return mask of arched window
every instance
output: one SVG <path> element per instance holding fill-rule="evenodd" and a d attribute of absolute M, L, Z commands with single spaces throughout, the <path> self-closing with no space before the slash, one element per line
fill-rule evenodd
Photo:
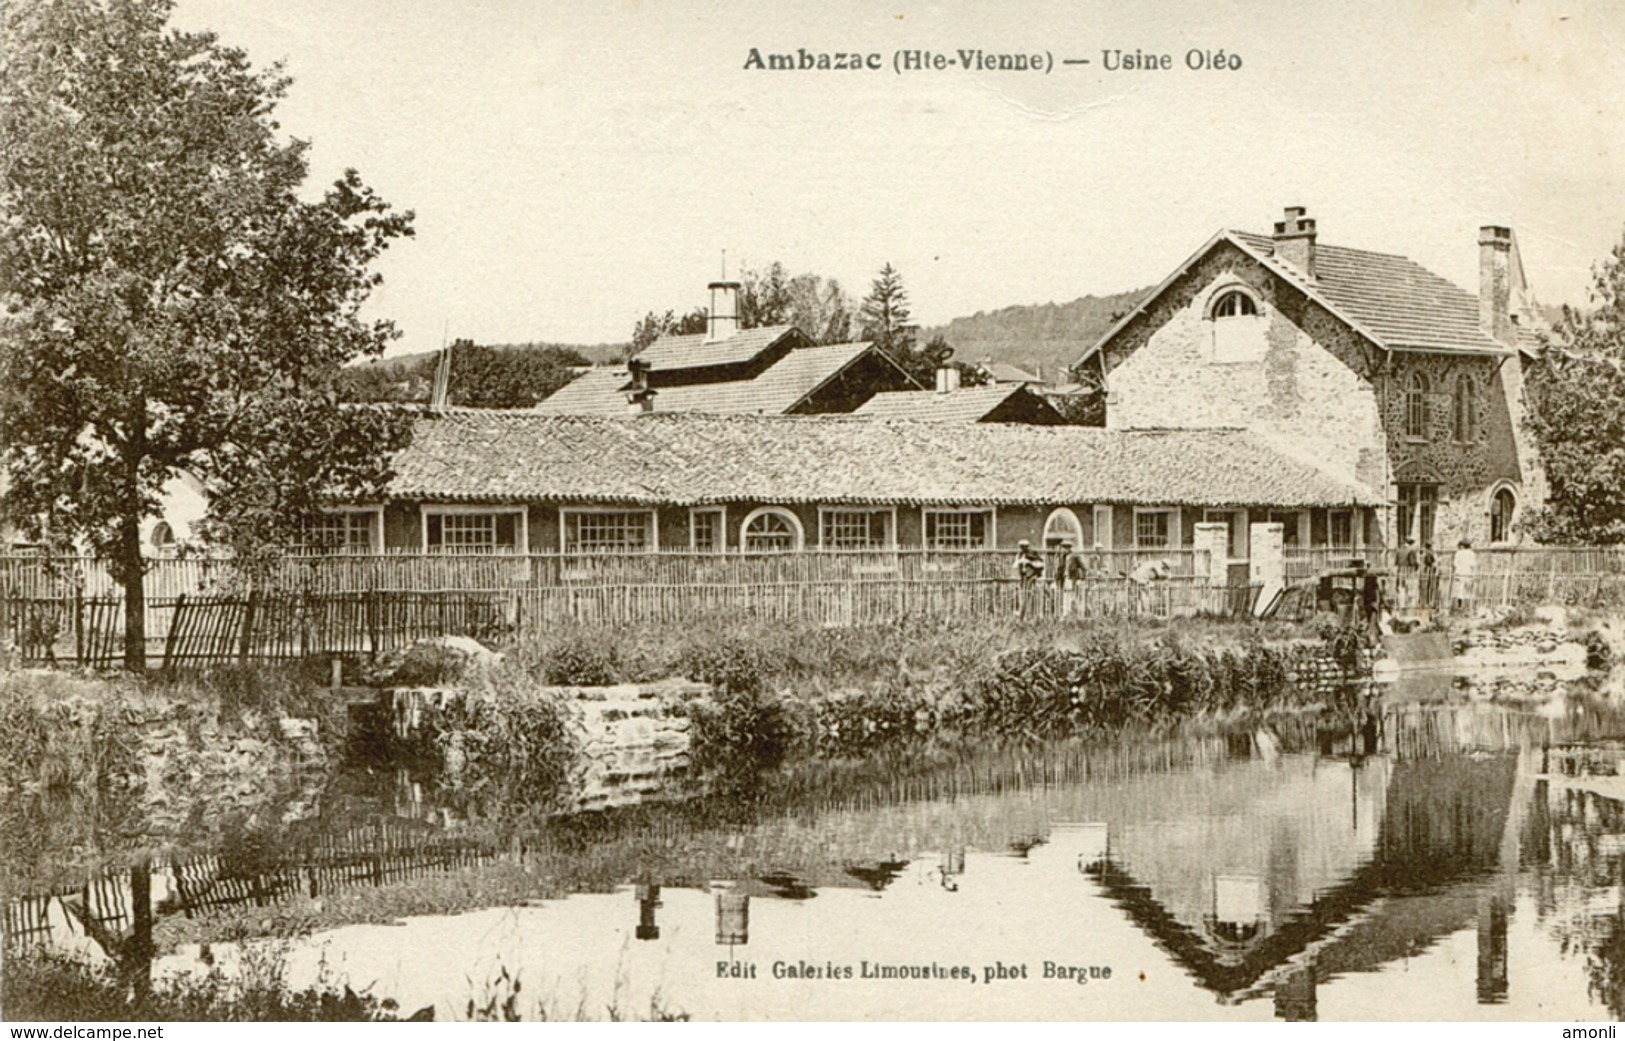
<path fill-rule="evenodd" d="M 1424 439 L 1427 435 L 1427 403 L 1428 383 L 1426 378 L 1421 372 L 1413 372 L 1407 382 L 1404 399 L 1405 412 L 1404 421 L 1405 436 Z"/>
<path fill-rule="evenodd" d="M 1516 498 L 1511 489 L 1503 487 L 1495 492 L 1491 499 L 1490 518 L 1491 542 L 1500 543 L 1512 541 L 1512 523 L 1516 508 Z"/>
<path fill-rule="evenodd" d="M 1476 402 L 1473 382 L 1469 376 L 1462 374 L 1456 379 L 1453 414 L 1453 439 L 1460 442 L 1472 442 L 1476 436 Z"/>
<path fill-rule="evenodd" d="M 764 507 L 753 511 L 746 516 L 741 526 L 741 547 L 746 552 L 785 552 L 798 550 L 803 547 L 804 535 L 799 519 L 791 512 L 777 507 Z"/>
<path fill-rule="evenodd" d="M 153 548 L 159 550 L 165 550 L 175 547 L 176 539 L 171 525 L 165 521 L 159 521 L 151 531 L 150 540 Z"/>
<path fill-rule="evenodd" d="M 1047 548 L 1057 548 L 1064 540 L 1071 540 L 1075 547 L 1082 548 L 1082 526 L 1077 516 L 1071 509 L 1062 507 L 1053 510 L 1046 519 L 1042 539 L 1043 545 Z"/>
<path fill-rule="evenodd" d="M 1209 316 L 1215 319 L 1231 318 L 1258 315 L 1257 303 L 1252 296 L 1242 290 L 1231 290 L 1216 297 Z"/>

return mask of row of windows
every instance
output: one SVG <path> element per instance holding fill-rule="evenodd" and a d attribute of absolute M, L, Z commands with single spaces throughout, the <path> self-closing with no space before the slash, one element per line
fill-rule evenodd
<path fill-rule="evenodd" d="M 782 552 L 802 549 L 809 544 L 836 550 L 884 550 L 896 546 L 896 513 L 893 509 L 821 508 L 816 532 L 809 538 L 799 518 L 786 508 L 766 507 L 751 511 L 739 523 L 738 545 L 748 552 Z M 423 545 L 431 552 L 460 553 L 517 552 L 529 544 L 523 507 L 466 508 L 426 507 L 422 515 Z M 649 510 L 564 509 L 562 547 L 565 551 L 603 554 L 647 551 L 658 546 L 656 514 Z M 984 549 L 996 545 L 995 510 L 977 508 L 922 510 L 922 547 L 944 551 Z M 329 551 L 372 552 L 383 547 L 381 509 L 357 509 L 328 513 L 307 529 L 306 547 Z M 1136 507 L 1133 515 L 1132 544 L 1140 550 L 1175 549 L 1184 543 L 1178 510 Z M 721 552 L 727 547 L 727 512 L 722 506 L 690 510 L 690 548 L 699 552 Z M 1073 509 L 1057 508 L 1048 515 L 1042 533 L 1043 545 L 1052 549 L 1066 540 L 1083 547 L 1083 525 Z M 1284 544 L 1289 547 L 1308 545 L 1307 515 L 1297 511 L 1270 511 L 1266 519 L 1283 524 Z M 1243 511 L 1208 510 L 1203 519 L 1230 524 L 1232 556 L 1244 557 L 1248 515 Z M 1328 546 L 1355 546 L 1355 516 L 1351 510 L 1332 510 L 1327 515 Z M 1094 541 L 1113 546 L 1113 507 L 1096 505 L 1093 516 Z M 1425 525 L 1431 531 L 1431 507 L 1427 508 Z"/>
<path fill-rule="evenodd" d="M 422 544 L 431 552 L 462 553 L 514 552 L 528 545 L 523 507 L 472 508 L 428 507 L 422 512 Z M 658 546 L 656 515 L 651 510 L 562 510 L 564 551 L 602 553 L 640 552 Z M 896 546 L 895 510 L 864 508 L 822 508 L 814 545 L 836 550 L 880 550 Z M 382 511 L 372 507 L 326 513 L 306 528 L 305 547 L 327 551 L 372 553 L 383 546 Z M 923 509 L 922 514 L 923 547 L 946 551 L 983 549 L 996 545 L 996 521 L 993 509 Z M 753 510 L 739 523 L 739 544 L 746 552 L 778 552 L 802 549 L 809 541 L 798 517 L 787 509 L 766 507 Z M 1175 510 L 1139 509 L 1135 511 L 1134 542 L 1141 549 L 1175 548 L 1179 545 L 1178 515 Z M 720 552 L 727 546 L 725 508 L 719 507 L 690 510 L 690 547 L 698 552 Z M 1083 546 L 1083 526 L 1072 509 L 1060 508 L 1051 512 L 1043 529 L 1043 543 L 1051 548 L 1067 540 Z M 1093 526 L 1099 541 L 1111 545 L 1112 507 L 1097 506 Z"/>
<path fill-rule="evenodd" d="M 1450 431 L 1452 439 L 1458 442 L 1470 442 L 1476 440 L 1478 432 L 1478 406 L 1475 382 L 1470 376 L 1461 373 L 1454 381 L 1451 409 Z M 1429 436 L 1428 411 L 1429 381 L 1422 372 L 1413 372 L 1408 378 L 1404 393 L 1404 435 L 1413 438 L 1425 438 Z"/>
<path fill-rule="evenodd" d="M 1402 483 L 1397 486 L 1397 535 L 1400 545 L 1412 539 L 1424 545 L 1433 543 L 1435 538 L 1435 523 L 1439 505 L 1437 485 L 1426 483 Z M 1513 521 L 1516 510 L 1516 497 L 1509 488 L 1500 488 L 1492 496 L 1490 502 L 1490 543 L 1501 543 L 1511 541 L 1513 534 Z"/>

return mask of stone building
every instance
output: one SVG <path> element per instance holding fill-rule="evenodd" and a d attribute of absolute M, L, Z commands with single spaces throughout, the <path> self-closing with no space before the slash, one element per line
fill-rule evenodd
<path fill-rule="evenodd" d="M 1541 489 L 1532 454 L 1521 432 L 1522 368 L 1533 316 L 1514 234 L 1505 227 L 1485 226 L 1479 234 L 1480 290 L 1477 298 L 1405 257 L 1319 243 L 1315 220 L 1291 206 L 1270 235 L 1225 230 L 1212 237 L 1104 335 L 1079 362 L 1107 388 L 1108 428 L 1245 426 L 1328 471 L 1382 490 L 1387 502 L 1366 531 L 1320 531 L 1314 519 L 1284 520 L 1286 545 L 1401 545 L 1411 536 L 1445 550 L 1464 537 L 1480 545 L 1519 541 L 1520 515 Z M 1239 517 L 1233 528 L 1234 555 L 1245 556 L 1245 524 Z"/>

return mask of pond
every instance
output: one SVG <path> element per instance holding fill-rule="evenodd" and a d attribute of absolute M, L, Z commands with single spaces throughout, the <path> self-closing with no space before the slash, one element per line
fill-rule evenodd
<path fill-rule="evenodd" d="M 78 893 L 9 902 L 7 942 L 106 947 L 149 900 L 161 975 L 198 968 L 199 954 L 228 965 L 238 948 L 222 941 L 245 923 L 299 935 L 283 953 L 290 983 L 337 975 L 411 1010 L 433 1004 L 442 1020 L 500 1003 L 520 980 L 519 1008 L 561 1017 L 682 1013 L 705 1019 L 1575 1019 L 1625 1016 L 1625 776 L 1625 711 L 1577 698 L 1530 710 L 1452 694 L 1392 692 L 1348 712 L 1124 736 L 1115 741 L 1060 740 L 977 748 L 910 748 L 863 763 L 800 765 L 734 794 L 578 815 L 519 833 L 495 832 L 474 808 L 404 778 L 345 779 L 327 791 L 309 819 L 269 827 L 206 855 L 159 857 L 149 874 L 118 872 Z"/>

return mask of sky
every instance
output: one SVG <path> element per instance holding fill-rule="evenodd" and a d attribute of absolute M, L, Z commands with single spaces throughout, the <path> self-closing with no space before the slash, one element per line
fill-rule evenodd
<path fill-rule="evenodd" d="M 393 204 L 416 211 L 417 237 L 394 246 L 378 266 L 386 282 L 368 307 L 404 332 L 391 354 L 434 348 L 447 336 L 484 342 L 623 342 L 643 313 L 705 305 L 709 280 L 772 262 L 838 279 L 859 298 L 885 262 L 901 271 L 918 322 L 929 325 L 982 310 L 1122 291 L 1157 283 L 1222 227 L 1267 231 L 1286 205 L 1307 206 L 1323 242 L 1404 254 L 1476 293 L 1478 227 L 1513 226 L 1533 290 L 1543 303 L 1584 302 L 1592 267 L 1622 238 L 1625 205 L 1625 4 L 1443 0 L 1407 3 L 916 3 L 548 2 L 542 0 L 178 0 L 174 25 L 213 31 L 261 65 L 280 60 L 295 81 L 277 116 L 286 132 L 311 141 L 313 187 L 353 166 Z M 898 50 L 1048 54 L 1050 71 L 892 70 Z M 751 48 L 767 53 L 880 53 L 880 72 L 748 70 Z M 1169 71 L 1107 70 L 1110 50 L 1170 56 Z M 1190 71 L 1185 58 L 1192 49 L 1240 56 L 1240 69 Z"/>

